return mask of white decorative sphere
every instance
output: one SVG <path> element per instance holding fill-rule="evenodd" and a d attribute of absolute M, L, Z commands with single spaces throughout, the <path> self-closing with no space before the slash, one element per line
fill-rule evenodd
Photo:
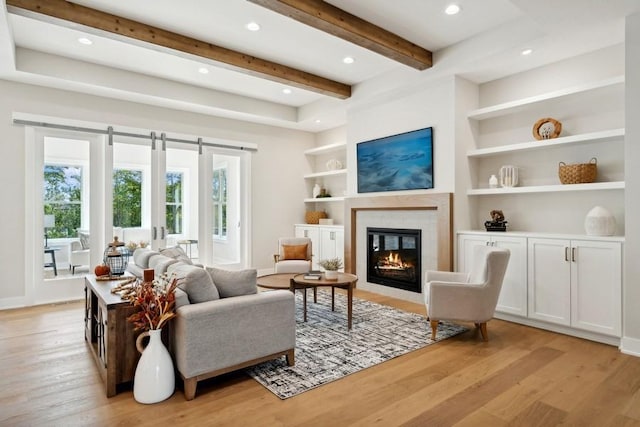
<path fill-rule="evenodd" d="M 596 206 L 588 212 L 585 218 L 585 228 L 587 235 L 598 236 L 610 236 L 615 234 L 616 226 L 615 217 L 606 209 L 600 206 Z"/>

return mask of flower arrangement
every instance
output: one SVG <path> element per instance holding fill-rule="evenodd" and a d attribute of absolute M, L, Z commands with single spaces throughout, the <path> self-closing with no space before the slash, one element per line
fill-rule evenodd
<path fill-rule="evenodd" d="M 161 329 L 164 324 L 176 315 L 174 310 L 175 300 L 175 291 L 178 281 L 176 277 L 163 274 L 160 278 L 144 282 L 139 285 L 130 299 L 132 305 L 140 309 L 126 319 L 135 325 L 135 330 L 150 330 Z"/>
<path fill-rule="evenodd" d="M 320 266 L 329 271 L 336 271 L 343 267 L 342 259 L 338 258 L 329 258 L 331 259 L 320 260 L 319 263 Z"/>

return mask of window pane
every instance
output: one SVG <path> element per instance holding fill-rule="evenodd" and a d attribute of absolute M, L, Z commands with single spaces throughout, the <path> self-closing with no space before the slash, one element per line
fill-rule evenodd
<path fill-rule="evenodd" d="M 45 165 L 44 170 L 44 215 L 54 215 L 54 227 L 47 227 L 47 235 L 51 238 L 56 238 L 75 237 L 77 234 L 77 229 L 81 228 L 81 213 L 82 205 L 81 201 L 82 193 L 82 167 L 69 165 Z"/>
<path fill-rule="evenodd" d="M 182 203 L 182 188 L 183 174 L 174 172 L 166 172 L 166 201 L 169 203 Z"/>
<path fill-rule="evenodd" d="M 167 230 L 168 234 L 182 234 L 182 221 L 183 217 L 182 214 L 182 205 L 175 205 L 167 204 L 166 209 L 166 220 Z"/>
<path fill-rule="evenodd" d="M 140 227 L 142 223 L 141 221 L 142 203 L 142 170 L 114 169 L 113 176 L 113 225 L 119 227 Z"/>

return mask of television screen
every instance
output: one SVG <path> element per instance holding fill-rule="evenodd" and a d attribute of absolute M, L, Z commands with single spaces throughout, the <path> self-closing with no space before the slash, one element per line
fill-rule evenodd
<path fill-rule="evenodd" d="M 433 189 L 433 131 L 430 127 L 364 142 L 357 143 L 357 175 L 358 193 L 422 189 Z"/>

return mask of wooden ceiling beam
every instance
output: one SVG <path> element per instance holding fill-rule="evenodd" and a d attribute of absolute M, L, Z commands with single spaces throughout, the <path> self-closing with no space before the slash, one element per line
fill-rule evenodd
<path fill-rule="evenodd" d="M 5 0 L 9 12 L 40 19 L 44 16 L 80 25 L 137 41 L 153 45 L 156 49 L 182 55 L 191 59 L 202 58 L 220 67 L 333 97 L 345 99 L 351 96 L 351 86 L 286 66 L 172 32 L 63 0 Z M 71 28 L 77 29 L 77 25 Z"/>
<path fill-rule="evenodd" d="M 254 3 L 320 30 L 380 54 L 401 63 L 420 70 L 432 67 L 432 52 L 425 49 L 397 35 L 321 0 L 247 0 Z"/>

